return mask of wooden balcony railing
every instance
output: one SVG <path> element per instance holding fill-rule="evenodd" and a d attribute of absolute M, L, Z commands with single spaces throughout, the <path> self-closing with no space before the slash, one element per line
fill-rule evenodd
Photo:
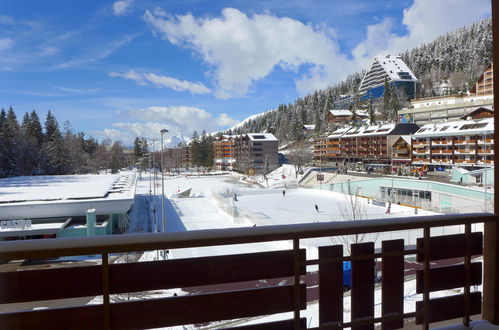
<path fill-rule="evenodd" d="M 293 318 L 254 325 L 250 329 L 306 329 L 308 322 L 300 313 L 306 307 L 309 291 L 318 290 L 318 329 L 342 328 L 373 329 L 375 324 L 381 324 L 382 328 L 400 328 L 408 318 L 427 329 L 430 323 L 460 317 L 467 326 L 470 316 L 481 312 L 481 292 L 471 292 L 470 286 L 481 284 L 481 262 L 472 262 L 471 256 L 482 255 L 482 232 L 471 232 L 471 224 L 496 221 L 496 215 L 484 214 L 429 216 L 361 221 L 342 221 L 322 223 L 195 231 L 174 233 L 144 234 L 67 239 L 54 239 L 0 242 L 0 260 L 34 259 L 81 255 L 101 255 L 101 264 L 89 266 L 74 266 L 0 273 L 0 304 L 94 296 L 102 295 L 103 304 L 0 313 L 0 329 L 60 329 L 71 328 L 94 329 L 125 329 L 163 327 L 243 318 L 287 312 L 293 312 Z M 112 253 L 256 243 L 289 240 L 293 249 L 288 250 L 157 261 L 110 264 L 108 256 Z M 398 231 L 423 228 L 424 236 L 418 239 L 416 248 L 406 248 L 407 243 L 400 239 L 381 242 L 381 250 L 376 252 L 374 242 L 351 244 L 349 257 L 344 255 L 343 245 L 319 246 L 317 259 L 309 259 L 300 245 L 301 240 L 311 238 Z M 211 292 L 122 302 L 112 302 L 111 295 L 162 289 L 183 288 L 285 278 L 266 286 L 225 289 L 221 287 Z M 415 312 L 404 313 L 404 258 L 413 255 L 423 269 L 417 271 L 416 290 L 422 294 L 422 300 L 415 302 Z M 351 261 L 351 321 L 344 322 L 343 261 Z M 382 315 L 375 316 L 375 259 L 381 260 L 382 294 Z M 441 236 L 430 236 L 430 228 L 451 225 L 465 225 L 465 234 Z M 318 288 L 307 287 L 306 266 L 318 266 Z M 463 287 L 463 293 L 446 297 L 430 299 L 430 292 Z M 430 266 L 431 261 L 462 257 L 463 264 L 440 267 Z"/>

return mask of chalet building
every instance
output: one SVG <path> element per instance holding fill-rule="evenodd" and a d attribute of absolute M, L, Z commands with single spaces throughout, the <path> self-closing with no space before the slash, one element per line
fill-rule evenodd
<path fill-rule="evenodd" d="M 343 110 L 329 110 L 326 114 L 326 121 L 329 127 L 336 127 L 351 123 L 353 115 L 353 113 L 351 110 L 347 110 L 341 109 Z M 368 116 L 366 112 L 362 110 L 356 110 L 355 113 L 359 120 L 364 120 L 368 118 Z"/>
<path fill-rule="evenodd" d="M 314 150 L 314 158 L 316 161 L 337 162 L 361 162 L 365 164 L 390 164 L 392 157 L 392 146 L 402 137 L 408 138 L 420 128 L 415 124 L 408 123 L 406 124 L 388 124 L 376 126 L 362 127 L 351 127 L 339 129 L 325 138 L 317 140 Z"/>
<path fill-rule="evenodd" d="M 411 165 L 412 161 L 412 141 L 411 136 L 401 136 L 392 144 L 392 150 L 391 154 L 392 164 L 397 167 L 406 167 Z"/>
<path fill-rule="evenodd" d="M 476 95 L 488 95 L 493 94 L 493 63 L 491 62 L 485 69 L 484 71 L 477 81 L 475 85 L 470 91 L 472 93 Z"/>
<path fill-rule="evenodd" d="M 367 71 L 362 80 L 359 89 L 359 93 L 364 100 L 371 98 L 379 98 L 383 96 L 386 81 L 392 86 L 396 87 L 402 95 L 404 95 L 409 99 L 414 97 L 418 80 L 409 68 L 403 61 L 400 56 L 387 55 L 385 56 L 375 56 L 370 67 Z"/>
<path fill-rule="evenodd" d="M 213 141 L 214 163 L 215 169 L 220 170 L 231 170 L 235 169 L 235 164 L 236 160 L 235 153 L 235 137 L 228 135 L 224 135 L 217 138 Z"/>
<path fill-rule="evenodd" d="M 262 172 L 267 168 L 271 172 L 279 166 L 278 159 L 278 140 L 273 134 L 267 133 L 248 133 L 240 135 L 235 138 L 235 150 L 236 166 L 239 171 Z"/>
<path fill-rule="evenodd" d="M 413 122 L 417 124 L 422 125 L 429 123 L 435 123 L 460 120 L 461 117 L 465 116 L 479 108 L 486 108 L 493 111 L 493 102 L 494 98 L 492 86 L 493 82 L 492 67 L 492 63 L 485 70 L 473 88 L 468 94 L 460 93 L 462 94 L 448 95 L 411 100 L 411 105 L 407 108 L 402 109 L 398 112 L 399 118 L 399 122 Z"/>
<path fill-rule="evenodd" d="M 494 118 L 483 118 L 485 119 L 467 120 L 434 124 L 427 124 L 422 127 L 412 136 L 412 146 L 413 150 L 412 161 L 413 165 L 426 165 L 429 169 L 436 168 L 446 168 L 456 165 L 463 167 L 468 167 L 479 168 L 494 165 L 494 136 Z"/>
<path fill-rule="evenodd" d="M 483 107 L 479 107 L 473 111 L 461 117 L 460 120 L 474 120 L 486 118 L 493 118 L 494 116 L 494 111 L 488 108 Z"/>

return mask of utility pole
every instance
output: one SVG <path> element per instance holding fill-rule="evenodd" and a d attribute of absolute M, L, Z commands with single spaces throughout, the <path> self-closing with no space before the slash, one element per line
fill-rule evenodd
<path fill-rule="evenodd" d="M 164 147 L 163 142 L 164 133 L 167 133 L 168 131 L 167 129 L 163 129 L 160 131 L 161 135 L 161 150 L 160 154 L 161 168 L 161 177 L 162 183 L 161 181 L 162 193 L 162 197 L 161 195 L 162 201 L 162 207 L 161 211 L 162 217 L 162 224 L 163 232 L 166 232 L 166 220 L 164 212 L 164 174 L 163 155 L 163 151 Z"/>

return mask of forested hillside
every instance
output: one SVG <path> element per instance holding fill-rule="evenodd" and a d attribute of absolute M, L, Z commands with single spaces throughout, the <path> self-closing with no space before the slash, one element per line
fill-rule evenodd
<path fill-rule="evenodd" d="M 85 137 L 84 133 L 73 133 L 70 123 L 66 122 L 62 131 L 58 122 L 53 114 L 49 111 L 43 126 L 36 111 L 24 114 L 21 122 L 19 122 L 11 106 L 7 111 L 0 109 L 0 178 L 22 175 L 44 175 L 94 173 L 101 169 L 110 169 L 114 172 L 127 165 L 123 148 L 120 142 L 113 143 L 109 140 L 103 140 L 100 144 L 95 138 Z"/>
<path fill-rule="evenodd" d="M 461 91 L 466 92 L 475 82 L 492 58 L 492 21 L 488 19 L 443 35 L 432 42 L 421 45 L 400 55 L 420 81 L 417 92 L 417 97 L 423 97 L 456 93 Z M 293 104 L 281 104 L 275 110 L 265 112 L 255 118 L 248 120 L 234 129 L 225 132 L 235 134 L 254 132 L 266 132 L 273 133 L 279 140 L 281 145 L 303 139 L 302 125 L 307 124 L 316 124 L 316 134 L 325 133 L 324 119 L 326 110 L 333 109 L 335 101 L 343 95 L 355 95 L 363 76 L 363 72 L 358 72 L 349 76 L 343 81 L 333 86 L 298 99 Z M 374 107 L 383 107 L 379 101 Z"/>

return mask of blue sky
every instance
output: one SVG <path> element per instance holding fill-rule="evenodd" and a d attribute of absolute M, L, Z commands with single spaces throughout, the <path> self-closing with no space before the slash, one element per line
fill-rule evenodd
<path fill-rule="evenodd" d="M 43 119 L 50 108 L 61 123 L 69 119 L 75 129 L 101 139 L 107 137 L 129 144 L 135 137 L 158 138 L 160 128 L 169 128 L 168 141 L 174 136 L 191 136 L 194 130 L 216 131 L 230 127 L 249 116 L 274 108 L 279 104 L 293 102 L 296 98 L 340 81 L 351 73 L 365 68 L 376 54 L 396 53 L 432 40 L 440 34 L 490 16 L 490 0 L 387 0 L 379 1 L 311 0 L 217 1 L 185 0 L 124 0 L 114 1 L 2 0 L 0 7 L 0 107 L 13 107 L 20 118 L 24 112 L 36 109 Z"/>

